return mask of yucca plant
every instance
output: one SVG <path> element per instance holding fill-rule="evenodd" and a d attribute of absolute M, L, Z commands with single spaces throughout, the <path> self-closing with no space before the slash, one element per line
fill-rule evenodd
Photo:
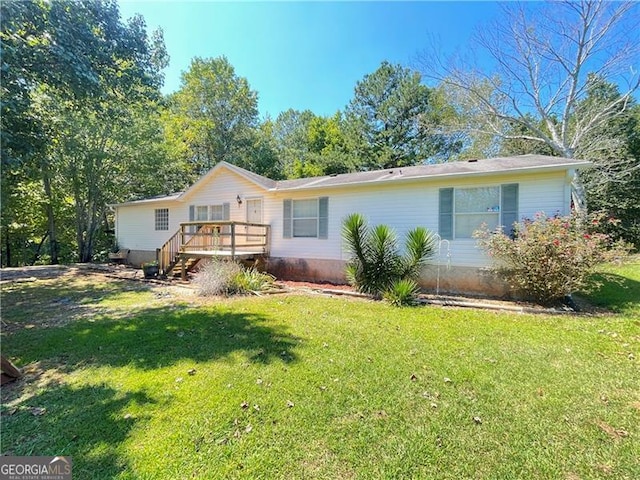
<path fill-rule="evenodd" d="M 396 232 L 386 225 L 380 225 L 370 228 L 362 214 L 355 213 L 345 217 L 342 234 L 344 242 L 352 257 L 347 263 L 346 272 L 347 280 L 361 292 L 369 294 L 379 298 L 397 282 L 404 279 L 416 279 L 422 267 L 435 251 L 435 243 L 432 235 L 426 228 L 418 227 L 408 232 L 405 244 L 405 256 L 400 253 L 398 238 Z"/>
<path fill-rule="evenodd" d="M 273 287 L 276 278 L 267 273 L 261 272 L 253 267 L 241 271 L 234 277 L 233 284 L 237 292 L 242 293 L 258 292 L 267 290 Z"/>
<path fill-rule="evenodd" d="M 408 277 L 397 281 L 388 289 L 383 294 L 383 298 L 392 305 L 397 306 L 411 306 L 417 304 L 420 289 L 416 282 Z"/>

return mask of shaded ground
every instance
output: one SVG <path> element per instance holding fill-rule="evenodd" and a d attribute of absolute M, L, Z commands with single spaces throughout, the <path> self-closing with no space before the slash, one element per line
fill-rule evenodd
<path fill-rule="evenodd" d="M 175 300 L 187 300 L 191 303 L 207 302 L 197 296 L 197 286 L 192 282 L 184 282 L 178 279 L 144 279 L 141 269 L 122 265 L 106 264 L 77 264 L 68 266 L 61 265 L 8 268 L 0 270 L 0 284 L 29 282 L 60 277 L 80 277 L 90 275 L 100 275 L 104 283 L 125 280 L 129 280 L 143 288 L 153 289 L 158 295 Z M 569 313 L 573 310 L 561 306 L 550 309 L 530 302 L 506 300 L 493 298 L 452 294 L 437 295 L 430 293 L 421 294 L 421 303 L 426 304 L 439 305 L 445 307 L 479 308 L 493 310 L 502 310 L 523 313 Z M 365 297 L 348 285 L 292 281 L 279 281 L 275 283 L 279 289 L 272 293 L 300 292 L 309 294 L 342 295 Z M 581 297 L 575 299 L 580 312 L 590 314 L 600 314 L 607 313 L 606 309 L 596 307 Z M 67 307 L 65 297 L 58 300 L 61 306 Z"/>

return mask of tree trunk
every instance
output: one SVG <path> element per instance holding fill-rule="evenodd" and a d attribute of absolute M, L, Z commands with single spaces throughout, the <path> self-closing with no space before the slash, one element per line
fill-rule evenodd
<path fill-rule="evenodd" d="M 46 211 L 48 226 L 48 231 L 51 259 L 50 264 L 59 264 L 59 244 L 57 240 L 57 230 L 53 205 L 53 197 L 52 193 L 50 171 L 49 166 L 46 161 L 44 161 L 42 167 L 43 184 L 47 200 L 46 207 Z"/>
<path fill-rule="evenodd" d="M 40 256 L 40 253 L 43 245 L 49 235 L 49 232 L 46 232 L 42 238 L 40 242 L 32 260 L 30 264 L 32 266 L 34 265 Z"/>
<path fill-rule="evenodd" d="M 5 250 L 4 255 L 0 258 L 4 263 L 4 264 L 0 266 L 9 267 L 11 266 L 11 252 L 9 232 L 9 228 L 7 226 L 5 229 Z"/>

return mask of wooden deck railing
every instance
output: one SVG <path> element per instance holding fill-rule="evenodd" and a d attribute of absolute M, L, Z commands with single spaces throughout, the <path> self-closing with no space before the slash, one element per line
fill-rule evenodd
<path fill-rule="evenodd" d="M 192 252 L 201 254 L 209 252 L 213 255 L 217 253 L 229 255 L 234 258 L 238 255 L 249 253 L 268 255 L 270 244 L 270 225 L 253 223 L 229 221 L 195 221 L 181 223 L 180 228 L 157 252 L 157 257 L 160 269 L 165 273 L 176 265 L 181 254 Z"/>

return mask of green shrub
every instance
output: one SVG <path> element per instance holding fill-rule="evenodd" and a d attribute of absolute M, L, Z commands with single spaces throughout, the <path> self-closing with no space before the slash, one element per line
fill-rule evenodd
<path fill-rule="evenodd" d="M 627 245 L 612 242 L 609 236 L 600 232 L 604 220 L 600 214 L 583 217 L 577 215 L 548 217 L 542 213 L 535 216 L 533 220 L 528 219 L 516 224 L 513 237 L 506 236 L 501 230 L 491 232 L 485 228 L 475 232 L 474 236 L 478 242 L 498 263 L 493 269 L 506 279 L 511 288 L 525 297 L 544 304 L 555 303 L 578 290 L 584 290 L 589 287 L 589 277 L 600 264 L 620 259 L 628 253 Z"/>
<path fill-rule="evenodd" d="M 396 232 L 386 225 L 380 225 L 370 228 L 362 215 L 355 213 L 346 217 L 343 223 L 343 239 L 352 258 L 347 262 L 346 271 L 347 280 L 361 292 L 369 294 L 379 298 L 397 282 L 406 278 L 416 278 L 425 262 L 435 253 L 435 243 L 432 235 L 427 229 L 420 227 L 411 230 L 407 235 L 405 246 L 406 254 L 402 255 L 399 250 L 398 240 Z"/>
<path fill-rule="evenodd" d="M 392 305 L 397 306 L 412 306 L 417 304 L 420 288 L 414 280 L 407 278 L 397 281 L 386 290 L 383 294 L 383 298 Z"/>
<path fill-rule="evenodd" d="M 233 285 L 237 293 L 246 293 L 264 291 L 273 287 L 276 278 L 267 273 L 260 272 L 256 268 L 252 267 L 251 268 L 243 270 L 236 275 L 233 280 Z"/>

